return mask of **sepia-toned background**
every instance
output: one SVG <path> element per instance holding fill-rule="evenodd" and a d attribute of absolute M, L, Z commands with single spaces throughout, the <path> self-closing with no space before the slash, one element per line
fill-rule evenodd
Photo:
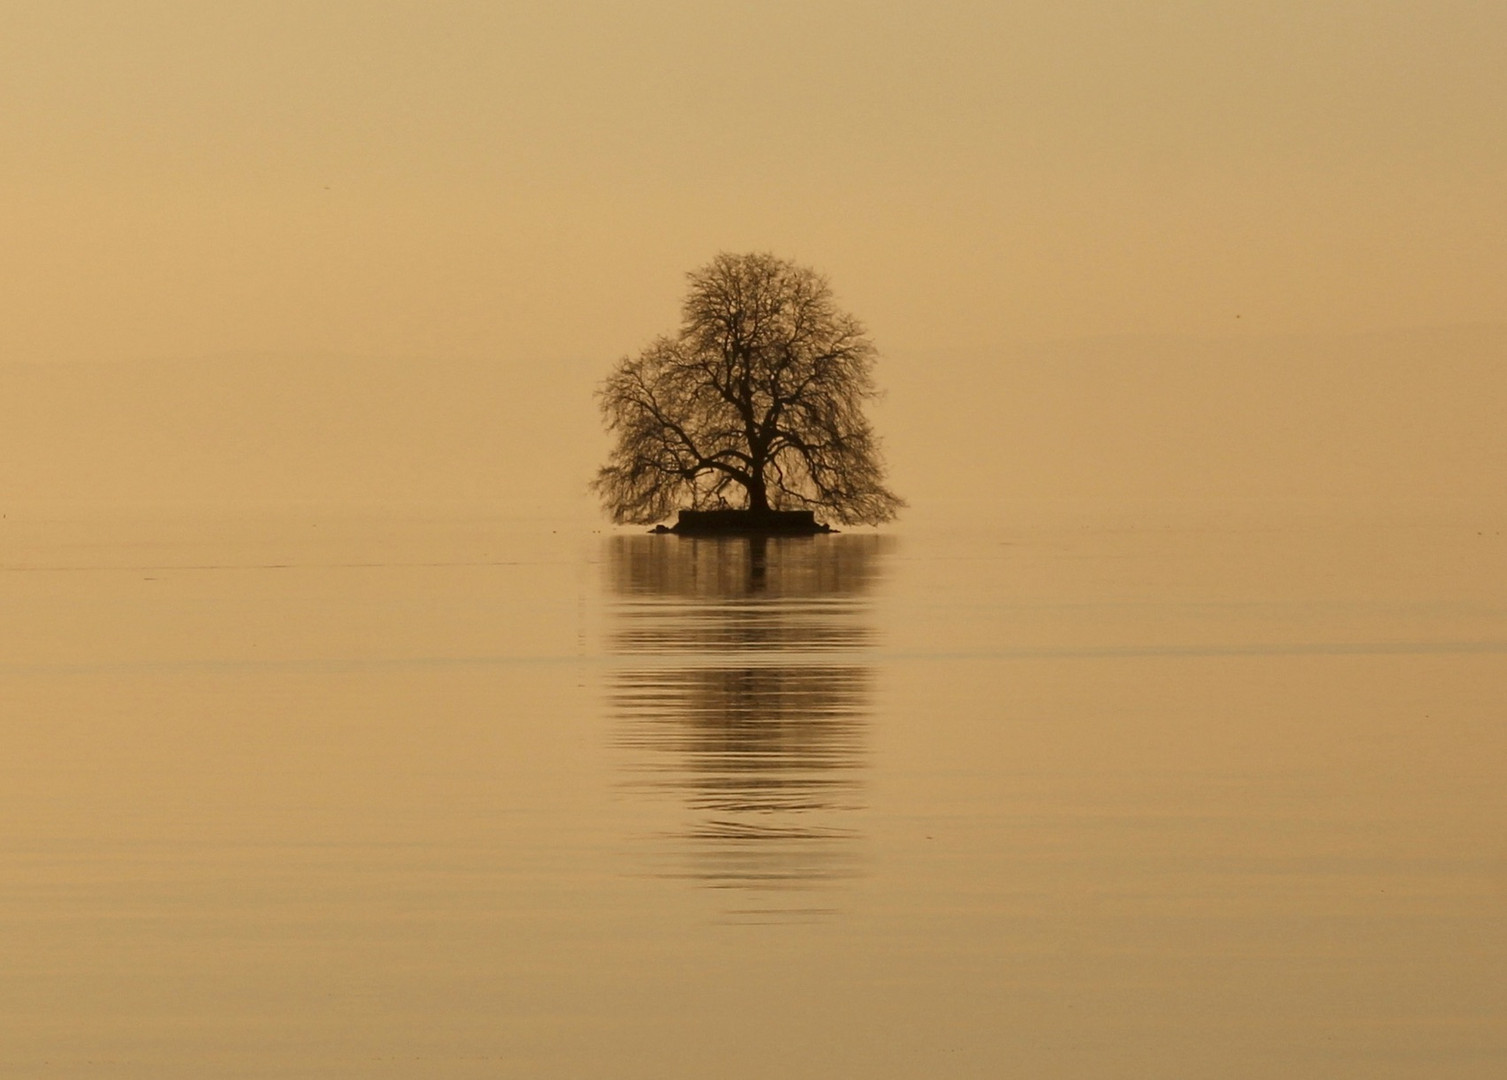
<path fill-rule="evenodd" d="M 823 269 L 884 350 L 882 414 L 898 488 L 915 503 L 1021 497 L 1475 499 L 1498 488 L 1507 257 L 1507 70 L 1499 61 L 1507 9 L 1471 0 L 1403 2 L 784 3 L 198 3 L 10 0 L 0 21 L 0 502 L 30 504 L 473 506 L 588 509 L 582 487 L 603 449 L 588 394 L 612 360 L 675 325 L 684 272 L 723 250 L 767 249 Z"/>
<path fill-rule="evenodd" d="M 0 1075 L 121 1080 L 289 1077 L 1036 1077 L 1066 1080 L 1496 1080 L 1507 1073 L 1507 544 L 1507 315 L 1507 5 L 1484 0 L 596 2 L 0 0 Z M 822 269 L 880 346 L 874 419 L 908 510 L 885 530 L 775 539 L 656 536 L 610 526 L 585 489 L 607 448 L 591 395 L 615 359 L 676 326 L 685 273 L 722 251 L 766 250 Z"/>

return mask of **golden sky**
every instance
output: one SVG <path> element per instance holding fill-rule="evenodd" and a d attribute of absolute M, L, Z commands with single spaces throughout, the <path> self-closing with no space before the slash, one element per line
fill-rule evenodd
<path fill-rule="evenodd" d="M 251 355 L 299 364 L 397 363 L 395 401 L 425 393 L 425 369 L 488 371 L 503 399 L 529 400 L 528 416 L 498 405 L 504 425 L 556 408 L 572 469 L 588 468 L 599 447 L 570 458 L 595 422 L 588 391 L 612 360 L 674 324 L 685 272 L 720 250 L 766 249 L 822 268 L 889 357 L 892 387 L 972 387 L 970 402 L 1016 391 L 1055 364 L 1019 344 L 1109 337 L 1304 340 L 1500 322 L 1507 290 L 1507 5 L 1487 0 L 1283 0 L 899 2 L 475 2 L 360 0 L 218 4 L 164 0 L 7 0 L 0 24 L 0 365 L 202 364 L 200 397 L 235 413 L 235 391 L 209 386 L 218 371 L 233 383 Z M 68 454 L 70 425 L 102 431 L 92 404 L 54 388 L 53 422 L 0 437 L 0 448 L 33 460 Z M 458 447 L 432 464 L 471 471 L 465 490 L 487 491 L 517 446 L 488 435 L 486 462 Z M 92 488 L 56 463 L 0 481 L 0 498 Z M 925 445 L 922 416 L 893 396 L 887 405 L 901 445 Z M 284 445 L 330 445 L 283 412 L 268 417 Z M 1480 363 L 1457 389 L 1463 402 L 1501 389 Z M 411 424 L 417 475 L 435 431 Z M 143 457 L 141 472 L 201 438 Z M 436 404 L 431 420 L 448 425 L 455 410 Z"/>

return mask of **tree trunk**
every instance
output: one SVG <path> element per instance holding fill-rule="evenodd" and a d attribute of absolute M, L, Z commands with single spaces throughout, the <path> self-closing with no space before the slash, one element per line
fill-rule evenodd
<path fill-rule="evenodd" d="M 762 468 L 758 468 L 753 471 L 752 481 L 748 486 L 748 505 L 750 510 L 757 512 L 768 512 L 770 508 L 768 500 L 767 488 Z"/>

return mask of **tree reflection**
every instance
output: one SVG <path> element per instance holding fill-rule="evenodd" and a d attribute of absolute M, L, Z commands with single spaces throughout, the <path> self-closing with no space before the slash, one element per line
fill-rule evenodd
<path fill-rule="evenodd" d="M 759 889 L 806 887 L 855 875 L 860 867 L 855 812 L 860 809 L 873 676 L 866 654 L 874 641 L 867 597 L 878 577 L 887 540 L 881 537 L 840 535 L 804 538 L 714 539 L 665 536 L 616 537 L 609 541 L 607 565 L 616 604 L 608 641 L 611 652 L 626 662 L 612 674 L 612 702 L 634 789 L 677 797 L 686 812 L 685 826 L 670 837 L 667 874 L 689 876 L 717 887 Z"/>

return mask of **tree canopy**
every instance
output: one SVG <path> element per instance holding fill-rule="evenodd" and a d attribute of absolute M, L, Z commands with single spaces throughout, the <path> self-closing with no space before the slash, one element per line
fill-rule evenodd
<path fill-rule="evenodd" d="M 885 488 L 879 445 L 862 408 L 875 393 L 871 372 L 877 353 L 859 321 L 836 306 L 827 279 L 814 271 L 766 253 L 723 254 L 690 274 L 679 333 L 657 338 L 637 355 L 622 358 L 599 390 L 600 407 L 615 445 L 592 485 L 616 522 L 647 524 L 662 520 L 679 509 L 822 509 L 846 524 L 875 524 L 891 519 L 904 502 Z"/>

